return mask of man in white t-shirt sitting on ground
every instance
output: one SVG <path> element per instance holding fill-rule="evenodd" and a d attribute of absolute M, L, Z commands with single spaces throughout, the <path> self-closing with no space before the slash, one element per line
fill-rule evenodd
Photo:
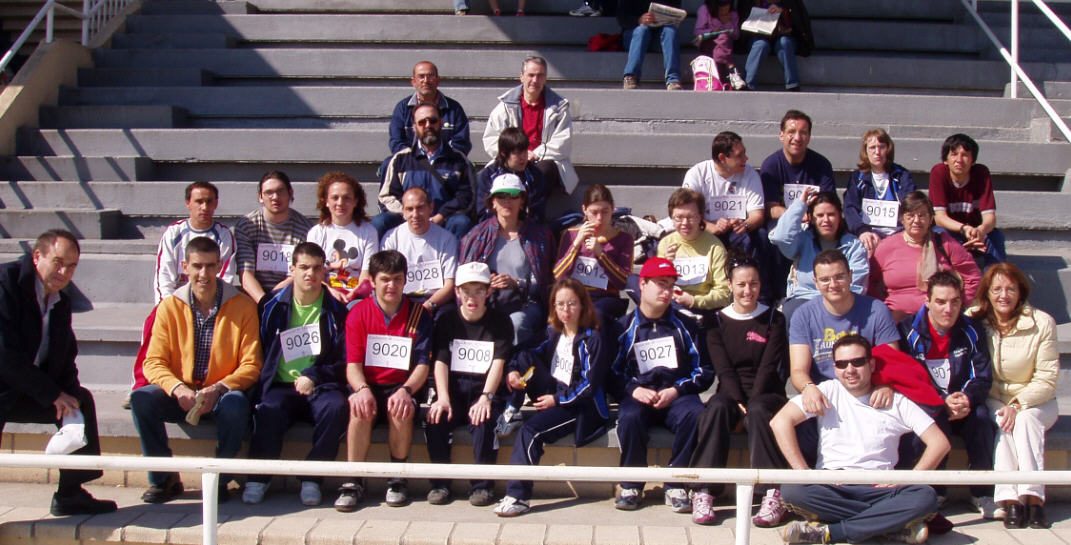
<path fill-rule="evenodd" d="M 402 196 L 402 212 L 405 223 L 390 230 L 381 240 L 381 250 L 396 250 L 404 255 L 408 264 L 408 268 L 404 293 L 411 301 L 423 305 L 434 317 L 444 305 L 453 306 L 454 298 L 455 275 L 457 267 L 459 243 L 456 237 L 447 230 L 431 221 L 432 205 L 428 193 L 422 188 L 414 187 L 407 190 Z"/>
<path fill-rule="evenodd" d="M 796 438 L 796 425 L 815 417 L 820 431 L 817 469 L 838 470 L 889 470 L 897 464 L 900 436 L 909 433 L 916 433 L 926 446 L 914 470 L 934 470 L 950 449 L 948 440 L 931 418 L 920 408 L 901 394 L 894 393 L 891 405 L 880 410 L 870 404 L 873 387 L 871 380 L 875 367 L 870 343 L 860 335 L 851 334 L 838 339 L 833 349 L 836 380 L 826 381 L 816 386 L 829 402 L 822 414 L 806 412 L 801 394 L 792 398 L 771 421 L 771 426 L 783 455 L 793 469 L 809 469 Z M 937 495 L 931 486 L 804 484 L 785 484 L 781 488 L 782 501 L 791 509 L 810 520 L 793 522 L 783 529 L 782 538 L 787 543 L 811 543 L 860 542 L 884 535 L 895 540 L 915 544 L 926 542 L 928 535 L 927 521 L 937 511 Z"/>

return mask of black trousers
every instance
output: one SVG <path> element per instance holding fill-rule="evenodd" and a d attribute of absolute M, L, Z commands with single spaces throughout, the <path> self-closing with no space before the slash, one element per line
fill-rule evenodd
<path fill-rule="evenodd" d="M 0 433 L 7 422 L 56 424 L 57 428 L 62 424 L 56 417 L 56 409 L 54 405 L 42 406 L 28 396 L 20 396 L 0 417 Z M 78 391 L 70 394 L 78 400 L 85 422 L 86 445 L 71 454 L 77 455 L 101 455 L 97 419 L 94 399 L 91 392 L 81 386 Z M 104 473 L 99 470 L 82 470 L 59 469 L 59 488 L 62 493 L 76 489 L 86 482 L 101 477 Z"/>
<path fill-rule="evenodd" d="M 751 468 L 788 469 L 769 424 L 770 420 L 786 402 L 786 397 L 774 393 L 762 394 L 747 402 L 747 416 L 743 414 L 735 402 L 722 393 L 717 393 L 706 402 L 706 409 L 699 419 L 697 426 L 697 441 L 689 467 L 726 468 L 730 447 L 731 433 L 743 418 L 747 429 Z M 694 484 L 692 488 L 708 488 L 713 495 L 721 495 L 725 484 Z"/>

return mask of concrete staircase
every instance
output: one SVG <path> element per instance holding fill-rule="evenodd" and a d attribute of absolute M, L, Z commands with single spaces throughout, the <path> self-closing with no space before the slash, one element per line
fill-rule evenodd
<path fill-rule="evenodd" d="M 163 226 L 185 215 L 181 189 L 194 178 L 215 181 L 222 191 L 217 216 L 229 224 L 257 206 L 255 180 L 268 169 L 284 169 L 295 181 L 298 211 L 314 216 L 314 180 L 328 170 L 342 169 L 358 177 L 374 195 L 374 170 L 387 154 L 386 129 L 393 104 L 413 91 L 407 83 L 414 63 L 428 58 L 439 66 L 445 93 L 461 102 L 470 117 L 476 148 L 469 158 L 479 165 L 489 160 L 478 141 L 497 95 L 515 83 L 522 57 L 541 54 L 550 62 L 550 85 L 570 99 L 574 121 L 573 158 L 583 182 L 611 184 L 618 203 L 640 213 L 664 214 L 665 199 L 691 165 L 708 157 L 711 136 L 725 129 L 741 133 L 754 165 L 779 148 L 776 125 L 786 108 L 803 109 L 815 119 L 813 147 L 831 159 L 842 187 L 858 158 L 860 134 L 874 125 L 888 129 L 897 143 L 896 161 L 910 168 L 923 188 L 946 135 L 967 131 L 981 143 L 980 161 L 991 167 L 998 191 L 999 223 L 1009 237 L 1009 253 L 1034 279 L 1034 302 L 1067 324 L 1071 280 L 1069 232 L 1071 145 L 1057 140 L 1048 120 L 1033 100 L 1002 98 L 1008 71 L 957 3 L 916 0 L 808 0 L 818 46 L 811 58 L 799 59 L 805 93 L 667 93 L 660 86 L 661 56 L 648 55 L 643 91 L 620 90 L 624 53 L 587 53 L 586 38 L 600 32 L 617 33 L 613 18 L 568 18 L 575 0 L 529 0 L 527 17 L 485 17 L 487 5 L 477 0 L 469 17 L 454 17 L 448 3 L 419 0 L 147 0 L 107 48 L 93 51 L 94 66 L 79 71 L 78 85 L 61 89 L 59 103 L 41 108 L 38 125 L 20 128 L 13 155 L 0 158 L 0 261 L 13 259 L 26 250 L 28 240 L 47 227 L 64 226 L 86 238 L 74 288 L 80 311 L 75 318 L 82 381 L 104 390 L 125 388 L 143 320 L 150 307 L 155 248 Z M 1063 116 L 1071 116 L 1071 77 L 1071 62 L 1044 42 L 1027 64 Z M 780 68 L 773 59 L 765 63 L 759 81 L 767 89 L 779 89 Z M 684 73 L 695 49 L 683 50 Z M 999 20 L 997 1 L 985 17 Z M 694 19 L 688 19 L 682 36 L 690 36 Z M 698 0 L 684 2 L 693 14 Z"/>

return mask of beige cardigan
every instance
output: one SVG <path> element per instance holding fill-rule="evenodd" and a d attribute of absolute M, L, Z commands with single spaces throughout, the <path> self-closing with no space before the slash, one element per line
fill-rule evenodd
<path fill-rule="evenodd" d="M 1017 402 L 1024 408 L 1037 406 L 1054 399 L 1059 370 L 1059 352 L 1057 342 L 1055 321 L 1050 315 L 1029 305 L 1025 305 L 1013 331 L 1006 337 L 986 325 L 987 343 L 991 354 L 993 381 L 989 396 L 1006 404 Z"/>

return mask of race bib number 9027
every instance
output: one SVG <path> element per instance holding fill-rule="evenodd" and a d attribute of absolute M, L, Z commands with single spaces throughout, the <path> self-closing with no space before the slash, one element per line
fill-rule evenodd
<path fill-rule="evenodd" d="M 635 343 L 633 347 L 639 371 L 641 375 L 659 367 L 674 369 L 678 368 L 676 346 L 673 337 L 661 337 Z"/>

